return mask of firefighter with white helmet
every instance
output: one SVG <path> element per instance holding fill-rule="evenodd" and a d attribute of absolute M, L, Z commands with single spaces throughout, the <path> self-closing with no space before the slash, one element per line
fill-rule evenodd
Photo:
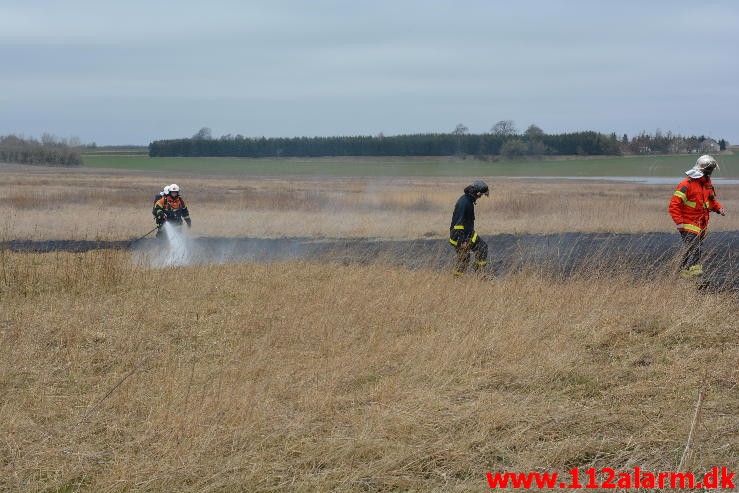
<path fill-rule="evenodd" d="M 469 264 L 471 252 L 475 252 L 475 261 L 474 268 L 475 272 L 483 273 L 487 262 L 488 248 L 486 243 L 478 235 L 474 227 L 475 214 L 474 207 L 477 199 L 484 195 L 489 197 L 489 187 L 485 182 L 478 180 L 464 189 L 464 193 L 455 204 L 450 227 L 450 243 L 456 250 L 456 262 L 453 272 L 455 276 L 463 276 Z"/>
<path fill-rule="evenodd" d="M 727 214 L 717 199 L 717 195 L 711 180 L 711 175 L 715 169 L 719 169 L 716 159 L 709 155 L 701 155 L 693 167 L 684 173 L 688 176 L 678 186 L 671 199 L 669 206 L 669 212 L 680 234 L 685 247 L 680 267 L 680 275 L 684 278 L 693 278 L 702 276 L 704 272 L 700 262 L 701 254 L 701 244 L 707 233 L 710 211 L 723 215 Z"/>
<path fill-rule="evenodd" d="M 180 195 L 180 187 L 175 183 L 165 187 L 166 194 L 161 197 L 154 205 L 153 213 L 155 217 L 156 223 L 160 231 L 165 222 L 178 227 L 182 226 L 183 221 L 187 224 L 188 228 L 191 227 L 191 220 L 186 202 Z"/>
<path fill-rule="evenodd" d="M 163 187 L 162 191 L 158 192 L 155 196 L 154 201 L 155 205 L 157 201 L 163 197 L 168 195 L 169 193 L 169 185 Z"/>
<path fill-rule="evenodd" d="M 152 213 L 156 220 L 156 204 L 162 197 L 167 196 L 168 196 L 169 192 L 169 185 L 163 187 L 162 191 L 159 192 L 155 195 L 153 203 Z"/>

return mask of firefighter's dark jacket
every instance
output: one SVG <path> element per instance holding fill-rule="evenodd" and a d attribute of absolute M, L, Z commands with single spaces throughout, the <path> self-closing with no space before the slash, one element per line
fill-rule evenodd
<path fill-rule="evenodd" d="M 460 197 L 456 203 L 452 217 L 450 228 L 450 241 L 454 245 L 459 242 L 469 241 L 475 237 L 474 223 L 475 219 L 474 208 L 476 199 L 471 195 L 466 193 Z"/>
<path fill-rule="evenodd" d="M 176 224 L 181 224 L 183 219 L 187 222 L 189 222 L 189 212 L 186 203 L 181 197 L 173 198 L 169 196 L 164 196 L 156 202 L 152 211 L 156 219 L 157 224 L 161 224 L 166 221 L 175 223 Z"/>
<path fill-rule="evenodd" d="M 157 210 L 156 205 L 158 201 L 163 197 L 165 196 L 161 194 L 157 194 L 154 199 L 154 205 L 152 211 L 152 213 L 156 219 L 157 216 Z"/>

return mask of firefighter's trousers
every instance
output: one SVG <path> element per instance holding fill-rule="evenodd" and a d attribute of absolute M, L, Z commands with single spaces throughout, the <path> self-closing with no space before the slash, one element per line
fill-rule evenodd
<path fill-rule="evenodd" d="M 465 249 L 460 247 L 462 242 L 454 246 L 456 253 L 456 259 L 453 274 L 457 276 L 463 276 L 470 262 L 472 252 L 474 252 L 475 258 L 475 262 L 473 268 L 475 272 L 483 272 L 487 263 L 488 251 L 488 245 L 477 235 L 475 240 L 468 243 L 469 246 Z"/>
<path fill-rule="evenodd" d="M 681 276 L 686 277 L 692 277 L 703 274 L 702 267 L 700 263 L 701 255 L 701 248 L 704 234 L 696 234 L 686 231 L 680 231 L 681 238 L 683 242 L 683 252 L 680 267 Z"/>

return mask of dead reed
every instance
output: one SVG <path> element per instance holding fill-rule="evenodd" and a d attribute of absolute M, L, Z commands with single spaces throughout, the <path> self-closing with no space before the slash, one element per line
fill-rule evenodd
<path fill-rule="evenodd" d="M 486 487 L 484 472 L 499 470 L 565 470 L 577 466 L 674 470 L 681 458 L 700 385 L 707 390 L 687 469 L 701 472 L 716 464 L 737 465 L 737 320 L 739 313 L 736 294 L 698 294 L 692 287 L 662 278 L 636 280 L 629 276 L 611 276 L 606 283 L 597 270 L 570 280 L 552 280 L 532 268 L 491 282 L 428 271 L 406 271 L 381 264 L 344 266 L 303 262 L 209 266 L 148 270 L 134 266 L 123 252 L 95 251 L 83 254 L 0 254 L 0 489 L 10 491 L 274 491 L 480 490 Z"/>
<path fill-rule="evenodd" d="M 443 237 L 447 235 L 452 208 L 467 181 L 457 178 L 365 179 L 359 178 L 236 178 L 185 176 L 178 180 L 190 205 L 196 235 L 276 237 L 295 236 L 413 238 L 424 237 Z M 153 199 L 160 187 L 175 178 L 160 173 L 140 174 L 75 172 L 63 171 L 24 173 L 0 171 L 4 186 L 0 190 L 0 236 L 4 239 L 124 239 L 136 237 L 151 229 Z M 507 233 L 553 233 L 565 231 L 590 232 L 625 232 L 672 231 L 674 226 L 666 210 L 674 186 L 559 181 L 551 183 L 521 179 L 491 179 L 492 196 L 478 203 L 478 229 L 484 234 Z M 712 230 L 739 230 L 739 214 L 734 213 L 731 205 L 739 200 L 739 185 L 719 187 L 719 195 L 730 213 L 725 217 L 714 217 Z"/>

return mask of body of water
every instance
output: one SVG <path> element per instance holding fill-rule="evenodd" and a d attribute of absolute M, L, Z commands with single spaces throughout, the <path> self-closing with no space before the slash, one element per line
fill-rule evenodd
<path fill-rule="evenodd" d="M 558 180 L 577 180 L 623 182 L 650 184 L 677 184 L 686 176 L 666 177 L 623 177 L 615 176 L 593 177 L 565 176 L 547 177 L 541 176 L 525 178 L 535 179 Z M 713 178 L 713 183 L 717 185 L 739 185 L 739 179 L 735 179 Z"/>

